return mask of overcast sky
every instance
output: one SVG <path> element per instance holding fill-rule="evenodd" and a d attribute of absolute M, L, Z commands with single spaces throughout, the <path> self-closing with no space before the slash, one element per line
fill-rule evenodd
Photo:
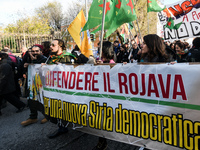
<path fill-rule="evenodd" d="M 0 0 L 0 26 L 5 26 L 10 23 L 13 23 L 19 18 L 27 16 L 30 16 L 34 14 L 34 9 L 38 7 L 40 7 L 48 3 L 48 2 L 52 2 L 56 0 Z M 75 1 L 79 1 L 77 0 L 57 0 L 55 1 L 60 2 L 63 8 L 63 12 L 64 11 Z M 170 4 L 181 0 L 161 0 L 163 1 L 161 2 L 165 1 L 164 2 L 165 5 Z M 78 0 L 83 2 L 86 0 Z"/>

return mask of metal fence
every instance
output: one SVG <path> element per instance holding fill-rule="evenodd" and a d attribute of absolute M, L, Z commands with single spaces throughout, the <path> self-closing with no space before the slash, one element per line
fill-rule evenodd
<path fill-rule="evenodd" d="M 12 33 L 0 33 L 0 50 L 4 48 L 5 46 L 9 46 L 10 49 L 15 53 L 19 53 L 21 49 L 23 46 L 30 47 L 35 44 L 40 44 L 44 41 L 52 41 L 52 39 L 56 38 L 60 38 L 60 34 L 48 35 L 40 35 L 26 34 L 22 34 L 16 33 L 18 34 Z"/>

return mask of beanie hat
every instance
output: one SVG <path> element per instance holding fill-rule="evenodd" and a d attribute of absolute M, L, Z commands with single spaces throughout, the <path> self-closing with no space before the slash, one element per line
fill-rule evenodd
<path fill-rule="evenodd" d="M 36 44 L 31 47 L 35 47 L 35 46 L 40 48 L 41 52 L 43 49 L 43 45 L 37 44 Z"/>

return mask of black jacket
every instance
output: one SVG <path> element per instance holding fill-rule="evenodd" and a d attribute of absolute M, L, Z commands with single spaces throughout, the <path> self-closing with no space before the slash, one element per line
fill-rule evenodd
<path fill-rule="evenodd" d="M 188 57 L 188 61 L 191 62 L 200 62 L 200 48 L 193 48 L 189 50 Z"/>
<path fill-rule="evenodd" d="M 33 60 L 32 61 L 30 57 L 27 53 L 28 56 L 25 58 L 28 58 L 24 61 L 23 62 L 23 63 L 27 63 L 38 64 L 45 63 L 47 59 L 44 55 L 39 55 L 38 54 L 37 59 Z M 28 70 L 28 68 L 24 68 L 23 70 L 23 74 L 25 74 Z M 25 55 L 26 55 L 26 54 L 25 53 Z M 24 57 L 25 57 L 25 56 L 24 55 Z"/>
<path fill-rule="evenodd" d="M 126 51 L 119 51 L 117 55 L 117 63 L 129 62 L 129 58 L 128 60 L 129 53 L 125 50 Z"/>
<path fill-rule="evenodd" d="M 14 77 L 11 65 L 8 64 L 6 59 L 2 59 L 4 60 L 0 61 L 0 95 L 8 94 L 14 92 L 16 89 L 14 79 Z"/>
<path fill-rule="evenodd" d="M 76 58 L 76 63 L 80 64 L 87 63 L 88 59 L 86 56 L 81 53 L 77 51 L 73 51 L 72 53 L 77 59 Z"/>
<path fill-rule="evenodd" d="M 186 53 L 180 56 L 180 57 L 177 55 L 176 59 L 178 63 L 182 63 L 189 62 L 189 53 Z"/>

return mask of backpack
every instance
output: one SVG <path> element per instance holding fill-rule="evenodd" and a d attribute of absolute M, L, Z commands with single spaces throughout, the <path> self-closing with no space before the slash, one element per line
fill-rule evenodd
<path fill-rule="evenodd" d="M 17 78 L 21 78 L 23 75 L 23 65 L 22 58 L 21 58 L 18 56 L 16 56 L 11 54 L 8 56 L 15 57 L 16 58 L 16 62 L 11 61 L 14 63 L 14 76 Z"/>

